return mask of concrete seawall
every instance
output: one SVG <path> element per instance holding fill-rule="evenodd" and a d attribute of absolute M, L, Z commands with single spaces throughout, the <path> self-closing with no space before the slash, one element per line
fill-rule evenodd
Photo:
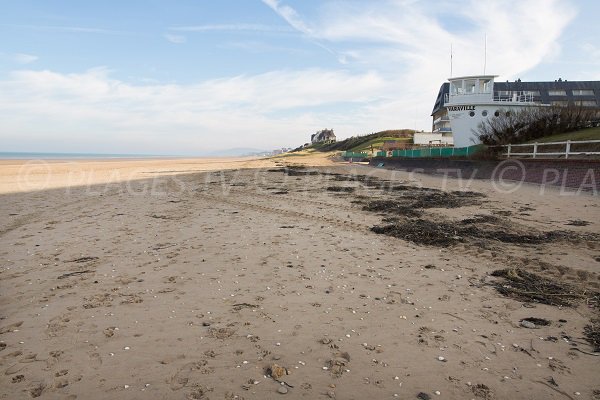
<path fill-rule="evenodd" d="M 468 160 L 446 159 L 412 159 L 376 157 L 370 160 L 370 165 L 377 166 L 382 163 L 384 168 L 439 175 L 443 175 L 454 178 L 467 179 L 489 179 L 499 181 L 518 181 L 533 184 L 558 186 L 572 190 L 581 190 L 590 191 L 596 194 L 600 194 L 600 160 L 521 160 L 517 159 L 497 160 Z"/>

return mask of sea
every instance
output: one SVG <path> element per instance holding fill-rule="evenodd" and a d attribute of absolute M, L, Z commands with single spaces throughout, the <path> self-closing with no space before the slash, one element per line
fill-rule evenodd
<path fill-rule="evenodd" d="M 59 160 L 66 159 L 136 159 L 159 158 L 179 158 L 183 156 L 175 156 L 139 154 L 119 154 L 97 153 L 58 153 L 36 152 L 0 152 L 0 159 L 24 159 L 28 160 L 37 159 L 55 159 Z"/>

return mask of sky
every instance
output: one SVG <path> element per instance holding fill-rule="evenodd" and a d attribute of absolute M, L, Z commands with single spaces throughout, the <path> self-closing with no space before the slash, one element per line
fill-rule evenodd
<path fill-rule="evenodd" d="M 69 0 L 0 0 L 0 151 L 202 155 L 233 148 L 271 149 L 300 146 L 317 130 L 333 128 L 339 139 L 389 129 L 431 130 L 430 114 L 439 88 L 450 75 L 450 47 L 453 76 L 480 74 L 484 72 L 499 75 L 499 80 L 545 81 L 561 78 L 571 80 L 600 80 L 600 2 L 593 0 L 477 0 L 465 1 L 371 0 L 225 0 L 219 1 L 115 0 L 91 1 Z"/>

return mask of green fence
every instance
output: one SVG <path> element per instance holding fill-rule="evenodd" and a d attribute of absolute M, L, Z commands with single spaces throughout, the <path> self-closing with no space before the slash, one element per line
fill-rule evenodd
<path fill-rule="evenodd" d="M 368 157 L 368 153 L 364 152 L 355 152 L 347 151 L 342 153 L 342 157 L 345 158 L 366 158 Z"/>
<path fill-rule="evenodd" d="M 392 157 L 417 158 L 436 158 L 443 157 L 441 158 L 454 157 L 466 157 L 474 154 L 481 149 L 481 145 L 476 145 L 472 146 L 459 148 L 449 147 L 437 147 L 419 148 L 403 150 L 394 150 L 392 153 Z M 385 157 L 385 152 L 381 152 Z"/>

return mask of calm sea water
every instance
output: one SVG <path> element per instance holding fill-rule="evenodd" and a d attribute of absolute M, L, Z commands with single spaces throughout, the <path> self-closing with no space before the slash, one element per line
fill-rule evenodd
<path fill-rule="evenodd" d="M 111 159 L 128 158 L 126 159 L 134 158 L 138 159 L 147 158 L 179 158 L 176 156 L 153 155 L 139 154 L 113 154 L 91 153 L 54 153 L 32 152 L 0 152 L 0 159 Z"/>

